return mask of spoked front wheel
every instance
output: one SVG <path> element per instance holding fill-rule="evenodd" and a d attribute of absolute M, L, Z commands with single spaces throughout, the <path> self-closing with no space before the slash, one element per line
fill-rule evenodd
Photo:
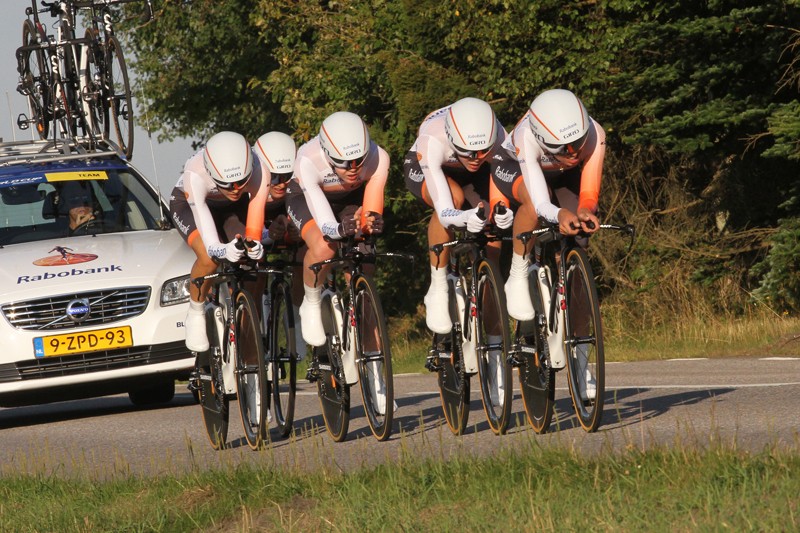
<path fill-rule="evenodd" d="M 565 295 L 566 301 L 565 348 L 566 350 L 570 392 L 579 422 L 587 432 L 593 432 L 599 427 L 602 417 L 604 389 L 604 354 L 602 330 L 599 305 L 593 273 L 586 252 L 580 248 L 569 249 L 565 259 L 566 263 Z"/>
<path fill-rule="evenodd" d="M 264 354 L 258 314 L 253 298 L 248 291 L 238 291 L 235 296 L 234 305 L 235 321 L 237 394 L 243 427 L 248 445 L 255 450 L 262 446 L 268 434 L 269 395 L 267 381 L 267 367 Z"/>
<path fill-rule="evenodd" d="M 318 364 L 319 374 L 317 382 L 322 414 L 329 434 L 335 442 L 342 442 L 346 437 L 349 426 L 350 410 L 350 387 L 346 382 L 342 360 L 343 349 L 341 310 L 336 308 L 330 293 L 325 293 L 322 299 L 322 321 L 327 340 L 325 345 L 314 349 L 314 353 Z"/>
<path fill-rule="evenodd" d="M 105 125 L 105 137 L 110 139 L 109 122 L 112 126 L 113 132 L 113 138 L 127 158 L 131 158 L 133 150 L 134 114 L 129 79 L 124 57 L 118 41 L 112 36 L 106 41 L 107 94 L 110 119 Z"/>
<path fill-rule="evenodd" d="M 217 324 L 214 315 L 214 307 L 208 306 L 205 312 L 207 332 L 210 346 L 209 351 L 198 353 L 197 366 L 199 378 L 199 402 L 201 407 L 203 420 L 208 438 L 213 449 L 218 450 L 225 448 L 229 422 L 229 403 L 222 380 L 222 359 L 223 341 L 217 329 Z"/>
<path fill-rule="evenodd" d="M 37 37 L 38 33 L 32 21 L 26 19 L 23 24 L 22 39 L 23 50 L 18 52 L 20 81 L 18 91 L 27 97 L 31 114 L 28 120 L 28 125 L 33 125 L 40 139 L 47 139 L 52 118 L 52 111 L 51 92 L 49 68 L 46 62 L 43 49 L 37 47 Z"/>
<path fill-rule="evenodd" d="M 373 282 L 369 277 L 362 275 L 354 280 L 355 298 L 356 338 L 356 362 L 365 413 L 374 436 L 380 441 L 386 440 L 391 434 L 394 408 L 392 364 L 390 347 L 383 310 Z"/>
<path fill-rule="evenodd" d="M 555 383 L 555 370 L 551 368 L 547 338 L 548 332 L 546 310 L 541 287 L 537 279 L 540 269 L 536 268 L 529 276 L 530 293 L 535 313 L 534 320 L 526 322 L 518 322 L 515 335 L 517 350 L 517 359 L 520 360 L 519 373 L 521 394 L 528 421 L 536 433 L 541 434 L 546 433 L 550 426 L 554 409 Z"/>
<path fill-rule="evenodd" d="M 270 291 L 271 300 L 269 323 L 270 331 L 268 348 L 269 352 L 268 357 L 271 367 L 271 384 L 273 404 L 272 415 L 281 437 L 286 437 L 291 433 L 293 426 L 296 389 L 296 373 L 297 359 L 295 341 L 295 327 L 291 301 L 290 290 L 287 284 L 280 282 L 274 284 Z"/>
<path fill-rule="evenodd" d="M 487 259 L 483 259 L 478 263 L 475 273 L 478 281 L 477 285 L 476 312 L 478 366 L 482 399 L 485 413 L 491 429 L 496 435 L 504 434 L 507 430 L 510 419 L 513 388 L 512 390 L 511 367 L 507 358 L 510 344 L 509 325 L 505 295 L 497 268 Z"/>

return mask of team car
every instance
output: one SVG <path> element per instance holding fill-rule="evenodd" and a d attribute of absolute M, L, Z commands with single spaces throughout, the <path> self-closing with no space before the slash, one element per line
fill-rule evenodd
<path fill-rule="evenodd" d="M 173 399 L 176 379 L 187 379 L 194 364 L 194 355 L 185 348 L 184 320 L 187 312 L 189 273 L 194 257 L 169 220 L 168 209 L 152 184 L 115 150 L 84 146 L 73 141 L 25 141 L 0 144 L 0 330 L 0 406 L 8 407 L 124 393 L 137 405 L 166 402 Z"/>

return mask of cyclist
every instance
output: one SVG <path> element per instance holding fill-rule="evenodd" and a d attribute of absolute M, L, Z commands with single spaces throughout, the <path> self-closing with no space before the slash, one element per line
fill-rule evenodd
<path fill-rule="evenodd" d="M 287 134 L 276 131 L 271 131 L 260 136 L 254 146 L 256 154 L 270 173 L 270 187 L 265 209 L 265 223 L 261 241 L 266 247 L 278 243 L 301 243 L 299 230 L 288 218 L 286 212 L 286 189 L 289 181 L 293 175 L 296 155 L 296 146 L 294 140 Z M 292 294 L 297 354 L 298 360 L 303 360 L 307 352 L 306 345 L 303 339 L 299 311 L 299 306 L 303 299 L 302 278 L 302 267 L 296 267 L 293 272 Z"/>
<path fill-rule="evenodd" d="M 223 131 L 212 136 L 204 147 L 188 160 L 170 198 L 171 215 L 183 238 L 196 254 L 196 259 L 191 269 L 191 278 L 212 274 L 217 268 L 216 260 L 223 259 L 236 262 L 246 255 L 255 261 L 263 256 L 263 247 L 260 241 L 264 222 L 264 211 L 269 189 L 269 171 L 260 164 L 254 164 L 254 155 L 250 145 L 243 136 L 235 132 Z M 186 322 L 186 345 L 189 350 L 197 352 L 206 351 L 209 347 L 202 305 L 212 285 L 208 280 L 200 287 L 190 284 L 190 299 Z M 254 243 L 243 250 L 237 247 L 237 238 L 241 234 Z"/>
<path fill-rule="evenodd" d="M 513 130 L 505 146 L 516 154 L 523 174 L 512 182 L 495 182 L 505 196 L 522 202 L 522 206 L 517 213 L 514 229 L 515 234 L 535 228 L 537 215 L 552 223 L 559 225 L 560 232 L 565 235 L 592 234 L 600 227 L 597 212 L 605 149 L 605 133 L 602 127 L 589 116 L 582 101 L 570 91 L 562 89 L 551 89 L 543 92 L 534 99 L 529 109 Z M 521 241 L 515 239 L 510 275 L 505 287 L 507 295 L 513 294 L 515 298 L 508 298 L 509 315 L 519 320 L 530 320 L 535 315 L 529 297 L 527 269 L 529 264 Z M 586 393 L 588 398 L 594 398 L 594 381 L 588 381 Z M 588 238 L 582 237 L 577 240 L 584 249 L 588 244 Z"/>
<path fill-rule="evenodd" d="M 321 316 L 321 286 L 316 282 L 325 280 L 329 268 L 323 268 L 317 275 L 308 266 L 333 257 L 335 253 L 335 244 L 326 241 L 325 237 L 336 240 L 359 232 L 380 234 L 383 229 L 384 190 L 389 171 L 389 157 L 386 151 L 371 140 L 367 126 L 359 116 L 350 112 L 340 111 L 332 114 L 323 121 L 319 134 L 299 148 L 294 168 L 294 179 L 290 180 L 287 190 L 287 213 L 295 225 L 299 228 L 307 249 L 303 262 L 303 282 L 304 296 L 300 310 L 303 339 L 312 346 L 322 346 L 326 341 Z"/>
<path fill-rule="evenodd" d="M 430 245 L 453 239 L 452 227 L 465 228 L 472 233 L 482 231 L 487 217 L 481 218 L 477 213 L 500 201 L 499 193 L 490 178 L 490 174 L 506 179 L 519 175 L 519 164 L 501 146 L 507 134 L 488 103 L 478 98 L 467 97 L 431 113 L 422 121 L 418 136 L 404 160 L 404 173 L 406 185 L 413 196 L 435 211 L 428 224 L 428 241 Z M 446 248 L 438 257 L 433 252 L 429 253 L 431 277 L 430 287 L 424 299 L 426 310 L 426 324 L 434 333 L 448 334 L 452 327 L 448 304 L 448 293 L 445 267 L 449 254 Z M 505 213 L 494 215 L 494 223 L 502 229 L 511 227 L 514 216 L 509 208 Z M 489 251 L 496 261 L 499 255 L 500 242 L 493 242 Z M 489 361 L 498 368 L 502 356 L 498 351 Z M 498 342 L 499 335 L 489 342 Z"/>

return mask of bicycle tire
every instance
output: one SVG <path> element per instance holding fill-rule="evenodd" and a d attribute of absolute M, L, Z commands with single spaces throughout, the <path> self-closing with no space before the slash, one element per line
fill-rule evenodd
<path fill-rule="evenodd" d="M 391 436 L 394 410 L 393 376 L 390 344 L 382 305 L 374 283 L 368 275 L 362 274 L 354 277 L 353 284 L 355 299 L 354 304 L 356 331 L 355 338 L 356 360 L 363 405 L 370 429 L 377 441 L 384 441 Z"/>
<path fill-rule="evenodd" d="M 200 375 L 200 384 L 199 395 L 203 421 L 205 426 L 207 436 L 213 449 L 218 450 L 224 449 L 226 443 L 229 424 L 229 400 L 225 394 L 224 387 L 220 387 L 222 350 L 224 350 L 223 339 L 219 336 L 214 315 L 215 306 L 206 306 L 205 313 L 207 333 L 210 346 L 208 351 L 198 353 L 198 368 Z"/>
<path fill-rule="evenodd" d="M 269 392 L 267 384 L 267 365 L 265 359 L 258 312 L 252 295 L 247 290 L 239 290 L 234 297 L 235 355 L 237 387 L 237 395 L 242 424 L 247 442 L 251 449 L 260 449 L 268 436 L 268 428 Z"/>
<path fill-rule="evenodd" d="M 21 57 L 19 58 L 20 92 L 27 97 L 31 114 L 29 120 L 34 126 L 40 139 L 48 139 L 52 113 L 47 110 L 53 105 L 50 101 L 51 91 L 49 79 L 49 69 L 42 49 L 30 49 L 21 51 Z M 23 48 L 35 46 L 38 40 L 38 32 L 31 20 L 25 20 L 23 24 L 22 37 L 22 44 Z"/>
<path fill-rule="evenodd" d="M 77 137 L 79 130 L 85 135 L 89 133 L 83 111 L 83 107 L 81 103 L 81 97 L 78 62 L 75 53 L 75 46 L 68 42 L 59 46 L 63 48 L 63 65 L 65 71 L 61 73 L 61 79 L 60 81 L 64 98 L 64 103 L 65 113 L 63 119 L 65 122 L 65 129 L 69 134 L 73 138 Z"/>
<path fill-rule="evenodd" d="M 105 68 L 105 56 L 99 41 L 99 33 L 97 29 L 89 28 L 85 31 L 86 62 L 81 78 L 81 97 L 85 116 L 87 117 L 87 126 L 91 136 L 107 138 L 108 131 L 109 101 L 102 81 Z"/>
<path fill-rule="evenodd" d="M 466 372 L 462 345 L 463 337 L 464 318 L 459 312 L 458 305 L 455 293 L 456 287 L 452 280 L 448 279 L 449 299 L 450 314 L 453 321 L 453 327 L 450 333 L 444 335 L 434 334 L 434 349 L 441 353 L 449 354 L 449 357 L 439 358 L 439 364 L 438 381 L 444 417 L 452 433 L 456 435 L 462 435 L 466 430 L 469 416 L 470 390 L 469 377 Z M 465 279 L 461 278 L 462 287 L 466 285 Z"/>
<path fill-rule="evenodd" d="M 592 269 L 585 251 L 581 248 L 570 248 L 564 258 L 566 271 L 565 284 L 566 311 L 565 322 L 565 349 L 567 353 L 567 361 L 570 392 L 578 420 L 585 431 L 595 432 L 601 423 L 604 399 L 604 354 L 602 329 L 598 298 Z M 582 392 L 588 381 L 588 372 L 594 377 L 596 391 L 593 398 Z"/>
<path fill-rule="evenodd" d="M 273 282 L 269 295 L 271 299 L 269 323 L 270 332 L 268 345 L 269 349 L 268 358 L 271 368 L 272 416 L 279 433 L 283 437 L 287 437 L 292 431 L 293 427 L 296 391 L 297 359 L 297 353 L 295 343 L 295 328 L 290 286 L 283 280 Z"/>
<path fill-rule="evenodd" d="M 535 313 L 534 320 L 527 322 L 518 322 L 515 335 L 517 345 L 523 362 L 519 368 L 520 389 L 528 422 L 537 434 L 545 434 L 549 429 L 554 411 L 555 395 L 555 372 L 550 365 L 546 308 L 541 288 L 537 279 L 539 268 L 530 270 L 529 277 L 530 294 Z"/>
<path fill-rule="evenodd" d="M 488 259 L 483 258 L 478 261 L 473 274 L 477 280 L 475 322 L 477 337 L 478 372 L 483 406 L 490 428 L 495 435 L 506 434 L 510 420 L 513 393 L 512 370 L 508 357 L 510 343 L 509 322 L 505 295 L 498 267 Z M 496 341 L 490 343 L 490 336 L 499 336 L 500 348 L 498 353 Z M 494 399 L 493 391 L 501 385 L 502 389 Z"/>
<path fill-rule="evenodd" d="M 318 393 L 323 417 L 328 433 L 335 442 L 341 442 L 346 438 L 349 426 L 350 412 L 350 387 L 345 378 L 342 357 L 345 339 L 341 338 L 343 331 L 341 322 L 337 317 L 333 302 L 330 293 L 324 293 L 321 301 L 323 326 L 326 336 L 326 344 L 314 350 L 319 365 Z"/>
<path fill-rule="evenodd" d="M 109 36 L 105 44 L 106 52 L 106 68 L 109 109 L 109 119 L 106 123 L 105 137 L 110 140 L 109 128 L 112 124 L 116 144 L 129 160 L 132 156 L 134 144 L 134 112 L 128 74 L 124 57 L 118 41 L 115 37 Z"/>

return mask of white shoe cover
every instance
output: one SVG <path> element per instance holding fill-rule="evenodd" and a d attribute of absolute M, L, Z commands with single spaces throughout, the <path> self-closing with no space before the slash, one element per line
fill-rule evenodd
<path fill-rule="evenodd" d="M 509 276 L 504 288 L 506 297 L 508 312 L 511 317 L 520 321 L 528 321 L 534 319 L 534 309 L 530 297 L 528 276 L 521 277 Z"/>
<path fill-rule="evenodd" d="M 447 287 L 446 285 L 440 289 L 435 289 L 432 284 L 424 298 L 424 303 L 426 307 L 426 324 L 429 329 L 435 333 L 442 334 L 450 333 L 452 329 L 452 322 L 450 318 Z"/>
<path fill-rule="evenodd" d="M 186 346 L 190 351 L 197 352 L 206 352 L 209 348 L 209 343 L 206 328 L 206 320 L 203 310 L 194 310 L 190 308 L 187 313 L 185 325 L 186 331 L 186 337 L 185 342 Z"/>
<path fill-rule="evenodd" d="M 314 304 L 310 303 L 305 297 L 299 309 L 299 315 L 303 325 L 302 330 L 302 336 L 305 342 L 313 346 L 320 346 L 324 345 L 326 341 L 326 337 L 323 326 L 321 315 L 321 304 Z"/>

